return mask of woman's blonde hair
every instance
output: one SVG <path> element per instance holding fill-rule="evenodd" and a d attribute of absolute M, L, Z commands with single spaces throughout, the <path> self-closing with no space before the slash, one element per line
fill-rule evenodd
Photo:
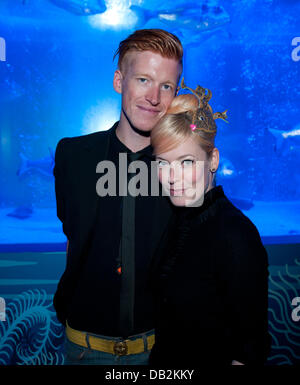
<path fill-rule="evenodd" d="M 215 146 L 215 140 L 216 132 L 207 132 L 201 129 L 193 131 L 191 128 L 195 111 L 200 112 L 213 121 L 213 118 L 211 109 L 199 109 L 198 106 L 199 102 L 196 96 L 192 94 L 184 94 L 174 98 L 166 114 L 152 130 L 151 133 L 151 143 L 154 150 L 154 154 L 158 154 L 170 151 L 191 137 L 196 140 L 209 157 Z"/>

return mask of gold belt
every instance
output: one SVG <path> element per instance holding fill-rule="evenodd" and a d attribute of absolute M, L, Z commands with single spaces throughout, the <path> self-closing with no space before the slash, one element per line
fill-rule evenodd
<path fill-rule="evenodd" d="M 74 343 L 81 346 L 95 350 L 113 354 L 121 356 L 125 355 L 136 354 L 141 353 L 145 351 L 144 342 L 143 338 L 139 337 L 133 340 L 128 339 L 115 341 L 116 340 L 109 340 L 93 335 L 73 329 L 67 324 L 66 327 L 66 335 L 69 340 Z M 153 334 L 147 337 L 147 346 L 148 350 L 151 350 L 154 344 L 155 340 L 155 335 Z M 89 345 L 88 346 L 87 339 L 88 338 Z"/>

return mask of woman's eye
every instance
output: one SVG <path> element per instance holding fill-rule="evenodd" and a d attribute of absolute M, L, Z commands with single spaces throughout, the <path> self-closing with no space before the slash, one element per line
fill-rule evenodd
<path fill-rule="evenodd" d="M 159 167 L 162 167 L 167 165 L 169 163 L 167 162 L 162 160 L 158 160 L 157 162 Z"/>
<path fill-rule="evenodd" d="M 182 165 L 187 166 L 189 166 L 193 164 L 194 160 L 192 159 L 186 159 L 182 161 Z"/>

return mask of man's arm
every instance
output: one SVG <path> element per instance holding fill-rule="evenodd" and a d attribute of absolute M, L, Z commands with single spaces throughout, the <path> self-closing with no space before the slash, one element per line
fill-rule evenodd
<path fill-rule="evenodd" d="M 63 138 L 58 142 L 55 153 L 55 163 L 53 171 L 53 174 L 55 178 L 55 192 L 56 200 L 57 216 L 62 223 L 63 227 L 63 231 L 69 240 L 66 221 L 66 202 L 65 195 L 66 197 L 65 177 L 64 160 L 65 156 L 64 156 L 66 149 L 67 138 Z"/>

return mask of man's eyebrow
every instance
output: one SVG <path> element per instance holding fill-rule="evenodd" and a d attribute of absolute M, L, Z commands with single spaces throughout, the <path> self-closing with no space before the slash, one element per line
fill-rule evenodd
<path fill-rule="evenodd" d="M 135 76 L 140 77 L 144 77 L 151 78 L 152 79 L 150 75 L 149 74 L 137 73 L 136 72 Z"/>
<path fill-rule="evenodd" d="M 162 82 L 162 84 L 170 84 L 174 86 L 175 88 L 177 85 L 178 84 L 170 80 L 165 80 L 167 81 Z"/>

